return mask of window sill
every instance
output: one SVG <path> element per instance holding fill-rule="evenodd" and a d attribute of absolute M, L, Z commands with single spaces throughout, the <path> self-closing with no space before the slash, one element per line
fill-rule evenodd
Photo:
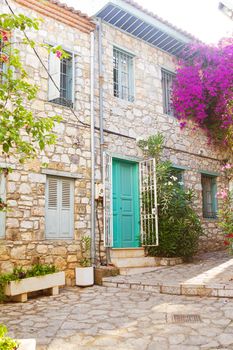
<path fill-rule="evenodd" d="M 65 105 L 60 104 L 47 100 L 46 99 L 46 103 L 48 103 L 54 106 L 55 107 L 65 109 L 69 111 L 71 110 L 75 111 L 75 108 L 72 106 L 69 107 Z"/>
<path fill-rule="evenodd" d="M 45 237 L 44 241 L 47 242 L 51 241 L 50 242 L 56 241 L 57 242 L 62 241 L 62 242 L 66 241 L 70 243 L 71 242 L 72 242 L 76 241 L 74 237 L 68 238 L 59 238 L 61 237 L 57 238 L 47 238 Z"/>
<path fill-rule="evenodd" d="M 82 179 L 83 177 L 82 175 L 75 173 L 68 172 L 64 171 L 61 171 L 53 169 L 46 168 L 42 168 L 41 171 L 42 174 L 54 176 L 66 177 L 74 179 Z"/>
<path fill-rule="evenodd" d="M 126 100 L 124 99 L 113 95 L 114 100 L 115 100 L 119 103 L 120 100 L 123 104 L 128 105 L 133 105 L 135 102 L 135 97 L 133 101 Z"/>
<path fill-rule="evenodd" d="M 220 220 L 216 217 L 214 218 L 210 218 L 202 217 L 202 220 L 205 221 L 213 221 L 217 222 Z"/>

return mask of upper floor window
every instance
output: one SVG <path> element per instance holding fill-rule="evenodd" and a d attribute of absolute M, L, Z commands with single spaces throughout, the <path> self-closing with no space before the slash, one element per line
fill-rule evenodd
<path fill-rule="evenodd" d="M 113 76 L 114 92 L 114 96 L 125 100 L 133 102 L 134 100 L 134 78 L 133 59 L 133 55 L 117 48 L 113 48 Z"/>
<path fill-rule="evenodd" d="M 170 115 L 174 115 L 172 106 L 171 101 L 171 97 L 173 78 L 174 80 L 175 74 L 172 72 L 168 71 L 164 69 L 162 69 L 162 85 L 163 103 L 163 110 L 164 114 Z"/>
<path fill-rule="evenodd" d="M 69 53 L 70 56 L 61 60 L 55 54 L 51 52 L 49 58 L 49 72 L 53 80 L 50 77 L 49 81 L 49 85 L 48 100 L 51 102 L 59 104 L 64 106 L 73 107 L 74 101 L 73 85 L 74 79 L 74 55 Z"/>
<path fill-rule="evenodd" d="M 202 174 L 201 176 L 202 188 L 202 197 L 203 213 L 203 217 L 206 218 L 216 218 L 217 216 L 217 200 L 216 196 L 217 192 L 216 187 L 217 189 L 216 182 L 216 176 L 214 176 Z"/>

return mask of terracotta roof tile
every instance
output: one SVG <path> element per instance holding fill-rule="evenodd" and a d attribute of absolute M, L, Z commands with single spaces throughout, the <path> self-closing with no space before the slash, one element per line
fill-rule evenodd
<path fill-rule="evenodd" d="M 78 15 L 87 19 L 88 20 L 92 21 L 92 20 L 87 14 L 80 12 L 82 11 L 77 10 L 72 7 L 67 5 L 67 4 L 64 3 L 59 1 L 60 0 L 47 0 L 47 1 L 60 7 L 66 9 L 66 10 Z"/>
<path fill-rule="evenodd" d="M 76 28 L 84 32 L 88 33 L 95 29 L 95 25 L 92 19 L 86 15 L 81 12 L 70 7 L 64 4 L 57 0 L 14 0 L 22 5 L 32 9 L 45 16 L 47 16 L 71 26 Z"/>

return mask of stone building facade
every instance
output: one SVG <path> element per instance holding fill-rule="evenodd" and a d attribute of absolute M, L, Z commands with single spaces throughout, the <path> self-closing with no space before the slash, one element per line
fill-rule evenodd
<path fill-rule="evenodd" d="M 160 132 L 164 135 L 165 143 L 163 154 L 164 159 L 170 160 L 176 168 L 182 171 L 184 185 L 195 190 L 197 197 L 195 201 L 195 207 L 201 219 L 205 235 L 200 240 L 200 251 L 214 250 L 221 249 L 223 242 L 222 235 L 217 223 L 217 217 L 204 217 L 203 209 L 203 195 L 202 178 L 206 176 L 215 180 L 215 190 L 211 200 L 217 202 L 215 197 L 217 191 L 228 187 L 228 183 L 221 169 L 226 155 L 214 146 L 209 144 L 207 136 L 200 130 L 195 131 L 190 127 L 181 130 L 177 119 L 165 111 L 167 101 L 164 100 L 163 72 L 173 74 L 176 68 L 177 60 L 176 55 L 153 45 L 145 39 L 137 38 L 141 26 L 142 30 L 149 24 L 155 23 L 156 29 L 163 28 L 165 33 L 169 33 L 169 28 L 164 28 L 167 22 L 158 24 L 158 18 L 152 14 L 144 10 L 131 0 L 121 1 L 115 0 L 96 14 L 100 21 L 102 48 L 102 69 L 101 82 L 103 98 L 103 106 L 104 142 L 104 151 L 116 160 L 139 162 L 143 159 L 142 151 L 136 143 L 141 139 L 145 139 Z M 119 61 L 132 60 L 132 69 L 133 88 L 126 84 L 133 92 L 133 98 L 127 96 L 119 96 L 119 87 L 116 94 L 116 85 L 119 81 L 119 76 L 114 76 L 125 73 L 115 71 L 117 63 L 119 71 Z M 176 32 L 184 34 L 189 42 L 194 39 L 187 34 L 174 28 Z M 143 36 L 148 38 L 154 34 L 149 34 L 144 29 Z M 121 57 L 116 57 L 116 52 L 120 53 Z M 153 32 L 151 26 L 147 31 Z M 113 242 L 114 238 L 114 222 L 113 224 Z M 221 207 L 220 200 L 217 208 Z M 130 80 L 130 74 L 128 70 L 128 77 Z"/>
<path fill-rule="evenodd" d="M 11 0 L 10 4 L 16 13 L 23 13 L 30 17 L 43 17 L 43 22 L 39 31 L 30 33 L 31 38 L 39 42 L 45 42 L 53 46 L 59 44 L 73 56 L 73 104 L 75 116 L 67 106 L 48 101 L 48 75 L 37 59 L 33 51 L 22 52 L 22 58 L 31 81 L 39 86 L 38 99 L 32 103 L 31 108 L 38 116 L 59 114 L 64 120 L 56 126 L 54 131 L 58 137 L 55 145 L 48 147 L 33 160 L 21 166 L 13 156 L 8 159 L 0 158 L 0 168 L 12 167 L 14 172 L 7 174 L 5 189 L 7 203 L 9 208 L 3 221 L 5 225 L 0 237 L 0 271 L 7 271 L 16 265 L 29 265 L 38 260 L 43 263 L 54 263 L 67 274 L 67 283 L 73 283 L 75 267 L 80 257 L 79 238 L 91 234 L 91 118 L 91 68 L 91 32 L 95 31 L 95 154 L 95 176 L 96 184 L 102 184 L 106 175 L 103 166 L 103 151 L 115 159 L 137 164 L 143 158 L 142 153 L 137 144 L 138 140 L 160 132 L 165 136 L 164 158 L 171 160 L 174 166 L 182 170 L 185 186 L 189 186 L 197 192 L 196 208 L 202 220 L 206 235 L 201 242 L 200 250 L 215 250 L 221 246 L 222 238 L 215 218 L 203 218 L 202 191 L 202 175 L 206 174 L 215 178 L 218 190 L 226 187 L 227 183 L 221 170 L 224 156 L 220 151 L 209 145 L 205 133 L 187 128 L 181 131 L 177 120 L 171 115 L 164 113 L 163 100 L 162 72 L 175 72 L 176 57 L 168 52 L 152 45 L 103 20 L 100 25 L 101 10 L 95 19 L 98 29 L 90 18 L 61 4 L 57 1 L 38 2 L 33 0 Z M 59 239 L 55 232 L 47 232 L 46 223 L 48 219 L 48 189 L 50 179 L 60 181 L 58 187 L 69 183 L 71 201 L 73 202 L 70 236 Z M 117 54 L 126 55 L 123 59 L 130 59 L 132 98 L 117 95 L 114 79 L 116 84 L 113 56 Z M 118 0 L 118 12 L 124 6 L 145 21 L 145 17 L 183 40 L 191 41 L 191 37 L 139 8 L 131 0 L 124 1 Z M 99 261 L 99 250 L 102 257 L 105 256 L 104 239 L 104 223 L 103 206 L 96 203 L 95 211 L 99 214 L 95 223 L 96 261 Z M 39 48 L 40 55 L 48 69 L 50 64 L 47 51 Z M 10 12 L 4 1 L 0 0 L 1 12 Z M 56 221 L 56 217 L 51 216 L 52 224 Z M 103 124 L 99 121 L 103 116 Z"/>
<path fill-rule="evenodd" d="M 39 32 L 33 31 L 28 32 L 29 37 L 39 43 L 46 43 L 53 46 L 60 45 L 72 55 L 73 64 L 74 109 L 75 115 L 66 106 L 48 101 L 48 87 L 49 83 L 48 74 L 37 58 L 33 50 L 29 48 L 25 52 L 20 46 L 22 60 L 28 73 L 30 81 L 39 86 L 38 98 L 32 102 L 31 107 L 34 114 L 41 117 L 59 115 L 63 118 L 62 122 L 56 124 L 54 131 L 57 136 L 56 144 L 48 147 L 33 160 L 22 165 L 12 156 L 7 159 L 1 157 L 0 162 L 2 168 L 12 167 L 13 171 L 6 176 L 5 192 L 8 208 L 0 236 L 0 271 L 6 271 L 17 265 L 29 265 L 38 260 L 43 263 L 55 263 L 59 268 L 67 271 L 68 282 L 73 276 L 79 255 L 79 247 L 78 240 L 81 236 L 90 234 L 90 190 L 91 167 L 90 114 L 90 53 L 91 41 L 90 34 L 94 29 L 95 25 L 89 18 L 78 11 L 71 10 L 55 1 L 49 1 L 45 4 L 37 1 L 22 1 L 10 1 L 13 11 L 17 14 L 21 13 L 31 18 L 42 18 Z M 46 185 L 49 179 L 59 179 L 63 181 L 63 192 L 66 184 L 72 183 L 73 189 L 69 194 L 73 199 L 73 216 L 72 231 L 67 240 L 63 235 L 62 239 L 55 235 L 54 239 L 46 235 Z M 49 68 L 49 55 L 46 49 L 37 48 L 44 65 Z M 0 0 L 1 13 L 10 13 L 4 1 Z M 15 32 L 15 37 L 20 40 L 21 33 Z M 87 124 L 82 125 L 79 120 Z M 47 163 L 47 168 L 42 164 Z"/>

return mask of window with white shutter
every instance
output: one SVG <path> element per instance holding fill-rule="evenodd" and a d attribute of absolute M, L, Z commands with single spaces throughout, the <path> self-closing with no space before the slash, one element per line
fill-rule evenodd
<path fill-rule="evenodd" d="M 51 239 L 69 239 L 73 237 L 74 223 L 74 180 L 65 178 L 52 176 L 48 176 L 46 186 L 46 238 Z"/>
<path fill-rule="evenodd" d="M 49 56 L 49 71 L 51 78 L 49 78 L 48 101 L 59 104 L 64 106 L 73 107 L 74 101 L 74 54 L 68 53 L 70 56 L 61 60 L 55 54 L 51 52 Z"/>
<path fill-rule="evenodd" d="M 6 200 L 6 178 L 4 174 L 5 173 L 0 173 L 0 195 L 1 201 L 5 202 Z M 0 238 L 4 238 L 5 236 L 5 228 L 6 212 L 2 211 L 0 211 Z"/>

